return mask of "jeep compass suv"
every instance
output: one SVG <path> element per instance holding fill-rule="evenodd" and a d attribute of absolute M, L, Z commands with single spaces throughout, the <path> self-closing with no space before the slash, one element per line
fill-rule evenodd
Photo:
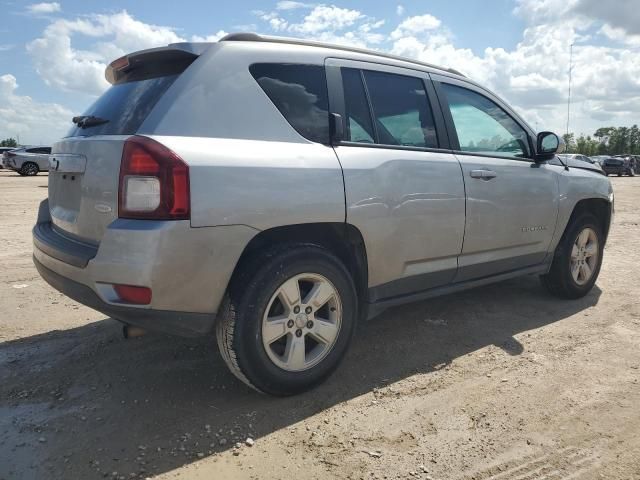
<path fill-rule="evenodd" d="M 575 299 L 588 293 L 598 277 L 613 208 L 612 188 L 606 177 L 585 162 L 560 161 L 563 144 L 553 132 L 536 133 L 501 99 L 456 71 L 365 50 L 249 34 L 233 34 L 216 43 L 184 43 L 133 53 L 110 63 L 105 75 L 112 86 L 75 123 L 68 136 L 55 144 L 50 158 L 49 197 L 42 203 L 33 233 L 35 264 L 44 279 L 65 294 L 130 326 L 180 335 L 204 335 L 215 331 L 222 356 L 236 377 L 259 391 L 279 395 L 299 393 L 323 381 L 337 366 L 351 341 L 356 323 L 389 307 L 523 275 L 540 275 L 545 286 L 556 296 Z"/>

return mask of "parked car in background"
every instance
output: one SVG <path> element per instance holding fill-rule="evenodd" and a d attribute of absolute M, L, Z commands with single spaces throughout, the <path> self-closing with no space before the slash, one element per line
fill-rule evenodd
<path fill-rule="evenodd" d="M 45 146 L 31 146 L 29 147 L 23 147 L 11 150 L 3 153 L 3 163 L 5 167 L 13 170 L 24 176 L 32 176 L 37 174 L 42 171 L 48 171 L 49 167 L 49 155 L 51 152 L 51 147 Z"/>
<path fill-rule="evenodd" d="M 592 164 L 598 163 L 596 161 L 591 158 L 587 156 L 580 154 L 561 154 L 558 156 L 564 159 L 571 159 L 586 162 Z"/>
<path fill-rule="evenodd" d="M 4 168 L 4 153 L 15 149 L 18 147 L 0 147 L 0 156 L 2 156 L 2 159 L 0 159 L 0 169 Z"/>
<path fill-rule="evenodd" d="M 598 155 L 596 156 L 591 156 L 590 158 L 596 163 L 601 166 L 605 159 L 611 158 L 611 156 L 607 155 Z"/>
<path fill-rule="evenodd" d="M 616 155 L 616 156 L 608 158 L 603 161 L 602 167 L 606 175 L 610 175 L 615 174 L 619 176 L 626 175 L 631 176 L 635 176 L 636 160 L 633 156 L 627 155 Z"/>
<path fill-rule="evenodd" d="M 298 40 L 236 33 L 214 43 L 180 43 L 126 55 L 107 66 L 106 78 L 112 85 L 82 116 L 74 117 L 71 132 L 53 146 L 48 199 L 42 202 L 33 232 L 35 264 L 42 278 L 66 295 L 125 323 L 125 333 L 133 326 L 186 336 L 205 335 L 215 330 L 221 355 L 237 378 L 259 391 L 279 395 L 295 394 L 319 384 L 335 370 L 357 331 L 355 324 L 389 307 L 524 275 L 539 275 L 550 293 L 571 300 L 587 295 L 598 278 L 613 209 L 613 188 L 599 168 L 586 162 L 567 161 L 581 165 L 565 167 L 555 155 L 565 149 L 561 138 L 548 131 L 537 133 L 506 103 L 485 88 L 453 70 L 376 52 Z"/>

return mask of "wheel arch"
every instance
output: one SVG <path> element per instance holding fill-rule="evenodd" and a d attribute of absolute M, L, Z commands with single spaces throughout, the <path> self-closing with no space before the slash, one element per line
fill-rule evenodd
<path fill-rule="evenodd" d="M 352 275 L 361 307 L 360 314 L 366 314 L 366 303 L 368 284 L 368 263 L 364 239 L 359 229 L 351 224 L 342 222 L 324 222 L 320 223 L 298 224 L 274 227 L 263 231 L 254 236 L 244 249 L 237 263 L 229 283 L 229 287 L 239 280 L 243 272 L 250 268 L 256 257 L 260 252 L 277 245 L 296 244 L 308 244 L 317 245 L 330 251 L 340 259 Z"/>
<path fill-rule="evenodd" d="M 586 213 L 594 215 L 598 220 L 603 233 L 605 242 L 609 233 L 612 214 L 612 204 L 607 200 L 600 198 L 588 198 L 578 201 L 575 205 L 564 230 L 565 232 L 576 218 Z"/>

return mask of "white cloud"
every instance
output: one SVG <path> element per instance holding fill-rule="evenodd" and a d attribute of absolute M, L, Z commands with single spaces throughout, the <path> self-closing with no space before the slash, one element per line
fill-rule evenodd
<path fill-rule="evenodd" d="M 611 3 L 600 0 L 571 0 L 572 8 L 572 12 L 586 16 L 593 19 L 597 19 L 611 26 L 612 28 L 622 30 L 631 35 L 640 35 L 640 8 L 637 0 L 617 0 Z"/>
<path fill-rule="evenodd" d="M 26 8 L 28 13 L 35 14 L 49 14 L 59 12 L 61 11 L 61 5 L 57 2 L 42 2 L 44 3 L 39 3 L 28 5 Z"/>
<path fill-rule="evenodd" d="M 15 77 L 10 74 L 0 75 L 0 137 L 20 137 L 20 141 L 25 144 L 50 143 L 63 136 L 71 125 L 72 112 L 63 106 L 53 103 L 40 103 L 27 96 L 17 95 L 18 84 Z"/>
<path fill-rule="evenodd" d="M 434 30 L 441 26 L 441 21 L 437 18 L 429 14 L 410 17 L 401 22 L 395 30 L 391 34 L 391 39 L 399 39 L 407 36 L 411 36 L 422 33 L 427 31 Z"/>
<path fill-rule="evenodd" d="M 396 9 L 396 13 L 399 17 L 400 16 L 404 15 L 405 11 L 405 9 L 403 5 L 397 5 Z"/>
<path fill-rule="evenodd" d="M 288 27 L 288 22 L 283 18 L 282 18 L 275 12 L 266 13 L 262 12 L 257 12 L 262 20 L 268 22 L 271 29 L 276 32 L 280 32 L 286 30 Z"/>
<path fill-rule="evenodd" d="M 360 11 L 341 8 L 334 6 L 318 5 L 307 15 L 306 15 L 301 23 L 291 25 L 289 30 L 303 34 L 317 34 L 323 31 L 337 31 L 353 25 L 356 21 L 365 17 Z"/>
<path fill-rule="evenodd" d="M 640 47 L 640 34 L 630 34 L 623 28 L 618 27 L 614 27 L 608 24 L 604 24 L 598 32 L 602 34 L 614 41 L 634 47 Z"/>
<path fill-rule="evenodd" d="M 113 14 L 98 14 L 74 20 L 58 19 L 47 26 L 42 36 L 27 44 L 27 50 L 33 59 L 37 72 L 47 84 L 65 91 L 85 93 L 91 95 L 99 95 L 108 85 L 104 77 L 105 66 L 113 60 L 127 53 L 142 49 L 160 46 L 175 42 L 184 41 L 172 28 L 147 24 L 135 19 L 125 11 Z M 87 46 L 83 49 L 74 48 L 73 43 L 78 37 L 82 37 L 82 44 Z"/>
<path fill-rule="evenodd" d="M 203 36 L 194 35 L 191 37 L 191 41 L 196 42 L 217 42 L 221 38 L 228 34 L 229 33 L 223 30 L 220 30 L 214 34 L 208 35 L 203 37 Z"/>
<path fill-rule="evenodd" d="M 310 8 L 314 5 L 311 4 L 288 0 L 277 1 L 276 8 L 278 10 L 292 10 L 304 8 Z"/>
<path fill-rule="evenodd" d="M 262 20 L 268 23 L 269 27 L 273 32 L 297 36 L 328 43 L 341 44 L 357 47 L 375 46 L 385 40 L 385 36 L 377 31 L 385 24 L 384 20 L 378 21 L 356 10 L 337 7 L 333 5 L 329 6 L 323 4 L 314 6 L 307 4 L 302 4 L 308 8 L 313 8 L 310 12 L 297 21 L 285 19 L 278 11 L 269 12 L 257 11 L 252 12 Z M 281 1 L 276 5 L 282 10 Z"/>

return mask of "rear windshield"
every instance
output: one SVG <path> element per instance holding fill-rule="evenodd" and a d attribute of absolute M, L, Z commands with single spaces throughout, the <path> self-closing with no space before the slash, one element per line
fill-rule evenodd
<path fill-rule="evenodd" d="M 112 86 L 82 115 L 99 117 L 109 122 L 85 128 L 81 128 L 75 125 L 69 130 L 67 137 L 78 136 L 105 135 L 128 135 L 135 134 L 153 108 L 161 97 L 179 75 L 166 76 L 118 84 Z"/>

